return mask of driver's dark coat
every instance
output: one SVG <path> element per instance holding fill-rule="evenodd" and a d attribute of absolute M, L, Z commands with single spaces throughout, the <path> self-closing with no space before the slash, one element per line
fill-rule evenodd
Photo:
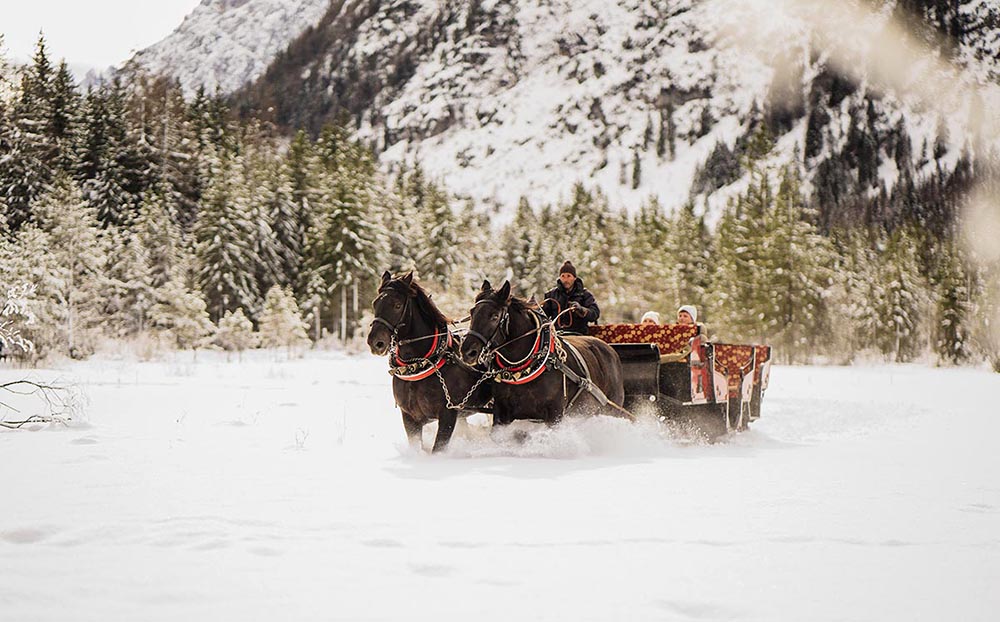
<path fill-rule="evenodd" d="M 556 287 L 545 294 L 546 299 L 543 304 L 543 309 L 549 318 L 554 318 L 570 306 L 572 302 L 576 302 L 588 311 L 584 317 L 573 312 L 564 313 L 557 321 L 557 328 L 561 331 L 567 331 L 585 335 L 589 333 L 586 325 L 597 322 L 600 315 L 600 310 L 593 295 L 585 287 L 582 280 L 577 278 L 572 288 L 568 291 L 558 282 Z"/>

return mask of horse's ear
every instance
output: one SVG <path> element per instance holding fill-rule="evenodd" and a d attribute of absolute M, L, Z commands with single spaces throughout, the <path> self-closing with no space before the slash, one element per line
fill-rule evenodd
<path fill-rule="evenodd" d="M 503 285 L 497 293 L 498 299 L 505 302 L 510 299 L 511 291 L 511 286 L 509 281 L 506 279 Z"/>
<path fill-rule="evenodd" d="M 482 292 L 488 292 L 492 290 L 492 287 L 489 281 L 484 279 L 481 289 Z"/>
<path fill-rule="evenodd" d="M 412 284 L 413 275 L 412 270 L 402 277 L 402 281 L 408 286 Z"/>
<path fill-rule="evenodd" d="M 387 269 L 383 274 L 381 278 L 381 286 L 385 286 L 391 279 L 391 275 L 389 271 Z"/>

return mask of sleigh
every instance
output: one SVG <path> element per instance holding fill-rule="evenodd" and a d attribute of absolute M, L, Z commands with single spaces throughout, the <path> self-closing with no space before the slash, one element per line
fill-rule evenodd
<path fill-rule="evenodd" d="M 590 334 L 606 342 L 619 354 L 623 367 L 626 402 L 625 407 L 638 414 L 652 407 L 660 418 L 667 421 L 693 425 L 710 437 L 716 437 L 730 431 L 743 431 L 760 416 L 762 399 L 768 385 L 771 361 L 771 347 L 764 345 L 741 345 L 709 342 L 702 333 L 700 326 L 675 324 L 661 325 L 612 324 L 590 326 Z"/>

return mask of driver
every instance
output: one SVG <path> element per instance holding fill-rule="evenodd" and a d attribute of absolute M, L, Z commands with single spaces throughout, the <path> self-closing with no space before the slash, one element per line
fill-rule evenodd
<path fill-rule="evenodd" d="M 558 282 L 555 288 L 546 293 L 543 309 L 550 319 L 558 318 L 556 322 L 556 327 L 559 331 L 585 335 L 588 334 L 588 324 L 596 322 L 600 315 L 600 310 L 592 293 L 586 289 L 582 280 L 578 278 L 576 270 L 572 263 L 568 260 L 561 266 Z M 566 309 L 572 309 L 565 313 Z"/>

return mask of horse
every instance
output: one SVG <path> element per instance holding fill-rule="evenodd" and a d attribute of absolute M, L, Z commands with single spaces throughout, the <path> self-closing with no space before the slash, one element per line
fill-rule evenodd
<path fill-rule="evenodd" d="M 438 420 L 438 429 L 432 452 L 439 452 L 447 447 L 455 428 L 458 414 L 470 405 L 484 406 L 489 401 L 491 388 L 480 370 L 461 361 L 458 351 L 461 342 L 449 328 L 451 322 L 436 306 L 421 286 L 413 280 L 412 272 L 395 278 L 386 270 L 372 305 L 375 315 L 367 340 L 371 353 L 377 356 L 389 355 L 394 399 L 402 414 L 403 425 L 411 446 L 422 447 L 422 428 L 432 420 Z M 456 405 L 452 400 L 462 400 Z"/>
<path fill-rule="evenodd" d="M 619 406 L 624 402 L 623 371 L 618 354 L 602 340 L 586 336 L 558 336 L 554 328 L 535 303 L 511 295 L 509 280 L 497 291 L 486 280 L 470 312 L 470 328 L 461 346 L 462 359 L 468 364 L 489 361 L 497 381 L 494 387 L 494 425 L 507 425 L 518 419 L 540 420 L 551 426 L 557 424 L 567 412 L 633 417 Z"/>

